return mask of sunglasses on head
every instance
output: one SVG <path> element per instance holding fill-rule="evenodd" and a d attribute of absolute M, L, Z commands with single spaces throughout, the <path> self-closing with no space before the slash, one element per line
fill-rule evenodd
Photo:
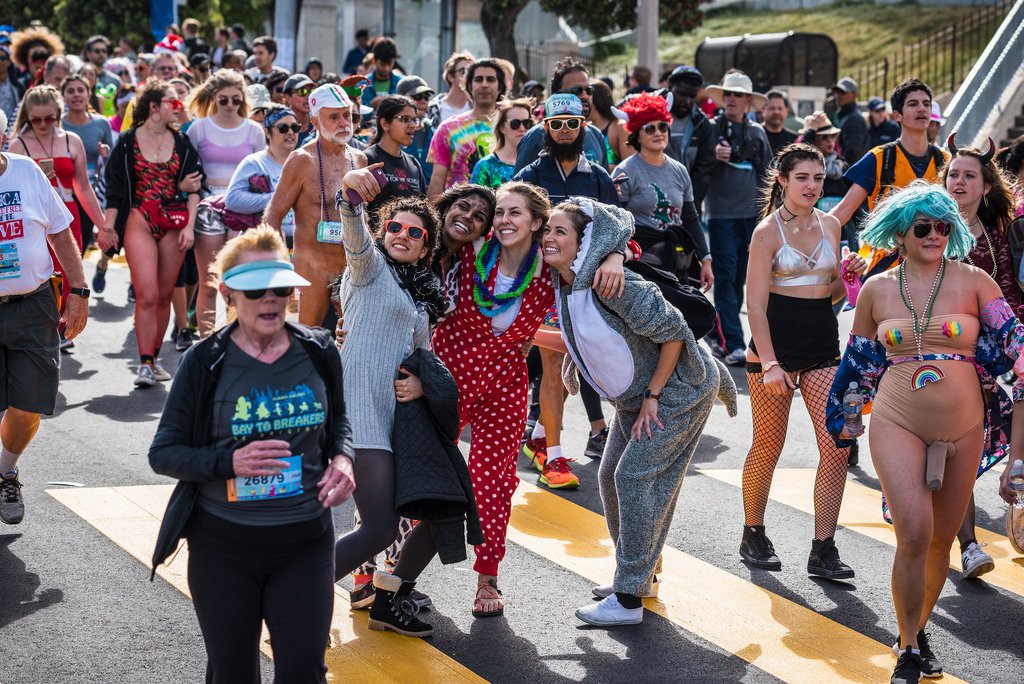
<path fill-rule="evenodd" d="M 407 225 L 395 220 L 389 220 L 386 224 L 385 228 L 388 233 L 399 234 L 404 231 L 410 239 L 414 240 L 427 239 L 429 232 L 424 227 Z"/>
<path fill-rule="evenodd" d="M 216 101 L 217 101 L 218 106 L 224 107 L 230 104 L 237 107 L 241 105 L 243 101 L 243 98 L 239 96 L 228 97 L 226 96 L 218 96 Z"/>
<path fill-rule="evenodd" d="M 54 125 L 57 120 L 56 116 L 51 115 L 44 117 L 30 117 L 29 120 L 31 124 L 35 126 L 42 125 Z"/>
<path fill-rule="evenodd" d="M 580 128 L 581 123 L 581 119 L 575 118 L 568 119 L 552 119 L 547 122 L 551 131 L 560 131 L 564 126 L 571 130 L 576 130 Z"/>
<path fill-rule="evenodd" d="M 951 225 L 941 221 L 933 221 L 919 220 L 914 223 L 912 227 L 914 235 L 919 239 L 926 238 L 934 229 L 937 235 L 941 237 L 945 237 L 949 235 L 951 231 Z"/>
<path fill-rule="evenodd" d="M 168 97 L 160 100 L 169 104 L 174 111 L 182 111 L 184 108 L 184 102 L 176 97 Z"/>
<path fill-rule="evenodd" d="M 273 127 L 281 134 L 285 134 L 290 131 L 295 134 L 298 134 L 301 130 L 301 125 L 297 123 L 290 124 L 280 123 Z"/>
<path fill-rule="evenodd" d="M 641 130 L 648 135 L 653 135 L 656 131 L 662 133 L 668 133 L 670 129 L 670 125 L 666 122 L 653 122 L 642 126 Z"/>
<path fill-rule="evenodd" d="M 278 287 L 276 288 L 269 288 L 269 291 L 276 297 L 283 298 L 287 298 L 291 296 L 294 290 L 294 287 Z M 264 289 L 256 290 L 244 290 L 243 293 L 246 299 L 253 300 L 258 300 L 264 297 L 268 291 L 268 287 Z"/>
<path fill-rule="evenodd" d="M 585 86 L 576 86 L 564 89 L 560 92 L 564 94 L 571 94 L 579 97 L 583 93 L 585 93 L 592 96 L 594 92 L 594 87 L 590 85 Z"/>
<path fill-rule="evenodd" d="M 534 125 L 534 121 L 528 117 L 524 119 L 509 119 L 508 123 L 510 130 L 518 130 L 522 127 L 524 130 L 528 130 Z"/>

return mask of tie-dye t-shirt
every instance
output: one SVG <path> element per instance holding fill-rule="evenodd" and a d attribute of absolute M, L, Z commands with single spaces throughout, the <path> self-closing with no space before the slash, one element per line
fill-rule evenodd
<path fill-rule="evenodd" d="M 495 146 L 495 141 L 490 120 L 476 120 L 472 110 L 446 120 L 439 126 L 433 138 L 428 156 L 428 162 L 435 165 L 448 166 L 449 174 L 445 185 L 445 189 L 468 182 L 476 162 L 491 153 Z"/>

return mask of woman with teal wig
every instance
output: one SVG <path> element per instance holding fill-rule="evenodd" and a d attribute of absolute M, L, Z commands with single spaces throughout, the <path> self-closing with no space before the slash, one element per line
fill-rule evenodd
<path fill-rule="evenodd" d="M 949 570 L 949 552 L 971 496 L 980 461 L 1006 449 L 1006 436 L 997 426 L 1009 426 L 1010 402 L 994 380 L 1021 355 L 1024 333 L 994 280 L 985 272 L 963 261 L 975 242 L 954 201 L 942 186 L 916 180 L 875 207 L 860 238 L 875 248 L 900 252 L 899 266 L 867 279 L 860 292 L 850 340 L 830 393 L 827 424 L 838 446 L 847 446 L 855 436 L 845 428 L 841 399 L 852 383 L 873 403 L 868 437 L 872 457 L 898 538 L 892 573 L 892 591 L 899 633 L 894 649 L 899 655 L 892 683 L 917 682 L 921 676 L 940 677 L 942 669 L 924 630 Z"/>

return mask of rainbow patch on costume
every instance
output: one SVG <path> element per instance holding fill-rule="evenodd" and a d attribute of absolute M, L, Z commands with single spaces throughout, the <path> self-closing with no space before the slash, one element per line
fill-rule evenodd
<path fill-rule="evenodd" d="M 944 378 L 944 374 L 937 366 L 926 364 L 919 367 L 913 374 L 911 381 L 911 386 L 912 390 L 917 390 L 923 387 L 927 384 L 937 382 Z"/>
<path fill-rule="evenodd" d="M 963 332 L 962 325 L 955 321 L 944 322 L 942 326 L 942 332 L 945 337 L 952 339 L 960 336 Z"/>
<path fill-rule="evenodd" d="M 900 331 L 895 328 L 889 328 L 883 335 L 885 342 L 890 346 L 898 346 L 902 341 L 902 336 Z"/>

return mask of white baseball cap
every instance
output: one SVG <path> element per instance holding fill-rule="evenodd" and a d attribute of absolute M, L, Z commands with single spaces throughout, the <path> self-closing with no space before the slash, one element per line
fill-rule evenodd
<path fill-rule="evenodd" d="M 318 87 L 310 93 L 308 100 L 310 111 L 310 115 L 315 115 L 322 109 L 326 108 L 345 109 L 345 108 L 352 109 L 354 106 L 352 100 L 341 86 L 336 84 L 331 83 L 322 85 Z"/>

